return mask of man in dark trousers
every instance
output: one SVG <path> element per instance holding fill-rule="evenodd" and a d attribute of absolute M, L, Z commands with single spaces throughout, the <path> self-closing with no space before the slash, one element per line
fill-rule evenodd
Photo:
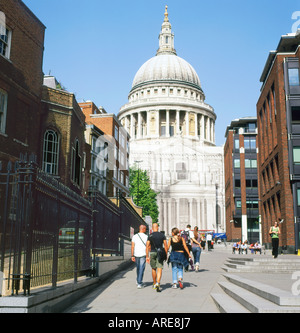
<path fill-rule="evenodd" d="M 153 287 L 153 289 L 156 289 L 157 293 L 161 291 L 160 285 L 161 277 L 162 277 L 163 261 L 162 262 L 158 260 L 157 255 L 157 250 L 161 248 L 165 250 L 167 257 L 167 245 L 166 238 L 164 234 L 158 231 L 159 227 L 157 223 L 153 223 L 152 228 L 153 231 L 148 238 L 148 240 L 146 244 L 146 259 L 148 264 L 149 262 L 152 269 Z"/>

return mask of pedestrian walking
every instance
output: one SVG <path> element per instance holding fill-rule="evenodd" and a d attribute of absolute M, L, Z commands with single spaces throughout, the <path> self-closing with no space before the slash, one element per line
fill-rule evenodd
<path fill-rule="evenodd" d="M 188 256 L 188 258 L 191 258 L 190 252 L 185 241 L 183 237 L 181 237 L 179 229 L 175 227 L 172 230 L 172 236 L 168 242 L 168 251 L 171 246 L 172 248 L 168 262 L 171 262 L 172 268 L 172 281 L 173 283 L 172 288 L 177 288 L 177 282 L 182 290 L 183 288 L 183 269 L 188 263 L 185 254 L 185 252 Z"/>
<path fill-rule="evenodd" d="M 202 248 L 201 241 L 201 236 L 198 232 L 198 228 L 199 227 L 195 226 L 194 231 L 194 235 L 192 239 L 192 251 L 194 259 L 195 266 L 195 270 L 196 272 L 199 271 L 200 263 L 200 257 Z"/>
<path fill-rule="evenodd" d="M 212 239 L 212 234 L 211 233 L 207 233 L 206 239 L 208 244 L 208 250 L 209 252 L 212 248 L 212 243 L 211 245 Z"/>
<path fill-rule="evenodd" d="M 279 237 L 281 233 L 280 234 L 280 229 L 277 221 L 275 221 L 273 226 L 270 228 L 269 233 L 272 239 L 272 254 L 274 258 L 277 258 L 278 256 L 279 241 Z M 280 217 L 278 220 L 280 221 Z"/>
<path fill-rule="evenodd" d="M 202 236 L 201 239 L 201 246 L 204 252 L 205 249 L 206 241 L 206 240 L 204 236 Z"/>
<path fill-rule="evenodd" d="M 187 247 L 189 251 L 189 255 L 192 250 L 192 247 L 191 240 L 193 236 L 193 232 L 191 229 L 191 225 L 187 224 L 186 229 L 181 232 L 181 236 L 185 241 Z M 187 262 L 186 266 L 184 268 L 186 272 L 189 270 L 189 263 L 191 266 L 192 270 L 194 270 L 193 263 L 191 258 L 185 251 L 184 254 L 186 256 Z"/>
<path fill-rule="evenodd" d="M 131 260 L 136 263 L 137 284 L 137 288 L 140 289 L 142 288 L 143 279 L 146 263 L 146 245 L 148 238 L 149 237 L 145 234 L 147 229 L 145 225 L 140 225 L 139 230 L 139 232 L 132 237 L 131 248 Z"/>
<path fill-rule="evenodd" d="M 159 252 L 164 249 L 165 253 L 165 258 L 167 258 L 167 244 L 165 235 L 161 232 L 158 232 L 159 228 L 157 223 L 155 223 L 151 226 L 153 231 L 148 238 L 146 245 L 146 260 L 150 265 L 152 269 L 153 287 L 157 292 L 161 291 L 160 283 L 162 276 L 162 272 L 163 268 L 164 260 L 159 258 Z"/>

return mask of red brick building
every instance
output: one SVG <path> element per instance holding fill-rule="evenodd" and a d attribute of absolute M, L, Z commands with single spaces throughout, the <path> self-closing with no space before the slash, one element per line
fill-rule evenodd
<path fill-rule="evenodd" d="M 249 243 L 261 241 L 260 232 L 258 201 L 257 151 L 256 138 L 257 134 L 256 117 L 246 117 L 233 120 L 226 130 L 226 141 L 224 147 L 225 190 L 226 230 L 227 240 L 232 241 L 247 241 Z"/>
<path fill-rule="evenodd" d="M 45 26 L 39 20 L 20 0 L 0 0 L 1 21 L 0 28 L 3 33 L 0 38 L 0 159 L 3 163 L 19 159 L 21 153 L 36 154 L 39 161 L 40 137 L 39 126 L 31 126 L 40 123 L 40 115 L 43 75 L 42 68 L 43 58 Z"/>
<path fill-rule="evenodd" d="M 86 117 L 86 125 L 93 125 L 104 133 L 106 139 L 108 144 L 108 155 L 106 179 L 107 196 L 112 197 L 116 197 L 119 190 L 125 196 L 129 196 L 129 135 L 123 127 L 116 116 L 113 114 L 109 114 L 101 107 L 98 108 L 93 102 L 87 102 L 79 104 Z"/>
<path fill-rule="evenodd" d="M 260 177 L 259 195 L 261 200 L 260 205 L 263 241 L 267 246 L 271 246 L 271 241 L 268 231 L 275 220 L 282 219 L 280 226 L 281 232 L 280 245 L 287 249 L 289 253 L 293 253 L 299 249 L 300 186 L 300 83 L 299 78 L 300 36 L 299 32 L 282 36 L 276 50 L 270 52 L 260 80 L 262 84 L 261 93 L 257 105 L 258 137 L 259 154 L 258 159 L 258 169 Z"/>
<path fill-rule="evenodd" d="M 67 186 L 77 192 L 85 194 L 88 189 L 90 175 L 85 171 L 90 169 L 90 145 L 86 145 L 84 133 L 85 131 L 85 117 L 73 93 L 63 90 L 61 86 L 53 76 L 45 76 L 43 89 L 40 132 L 41 132 L 40 150 L 41 160 L 41 168 L 46 172 L 57 178 Z"/>

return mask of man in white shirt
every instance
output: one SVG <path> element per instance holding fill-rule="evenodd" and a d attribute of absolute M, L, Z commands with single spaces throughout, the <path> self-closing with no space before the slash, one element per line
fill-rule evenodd
<path fill-rule="evenodd" d="M 210 233 L 208 233 L 206 237 L 208 245 L 208 250 L 210 251 L 212 247 L 211 243 L 212 239 L 212 234 Z"/>
<path fill-rule="evenodd" d="M 142 289 L 142 284 L 144 272 L 146 264 L 146 243 L 149 237 L 145 234 L 146 230 L 146 226 L 144 225 L 140 225 L 139 229 L 139 233 L 135 234 L 132 238 L 131 253 L 131 260 L 136 263 L 137 275 L 137 285 L 138 289 Z"/>

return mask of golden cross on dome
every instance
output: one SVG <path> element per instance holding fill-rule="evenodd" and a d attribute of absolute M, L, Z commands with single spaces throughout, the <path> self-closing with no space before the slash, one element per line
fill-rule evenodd
<path fill-rule="evenodd" d="M 165 15 L 164 13 L 165 17 L 164 21 L 166 22 L 169 22 L 168 15 L 168 10 L 167 12 L 168 8 L 168 7 L 166 4 L 165 9 Z"/>

